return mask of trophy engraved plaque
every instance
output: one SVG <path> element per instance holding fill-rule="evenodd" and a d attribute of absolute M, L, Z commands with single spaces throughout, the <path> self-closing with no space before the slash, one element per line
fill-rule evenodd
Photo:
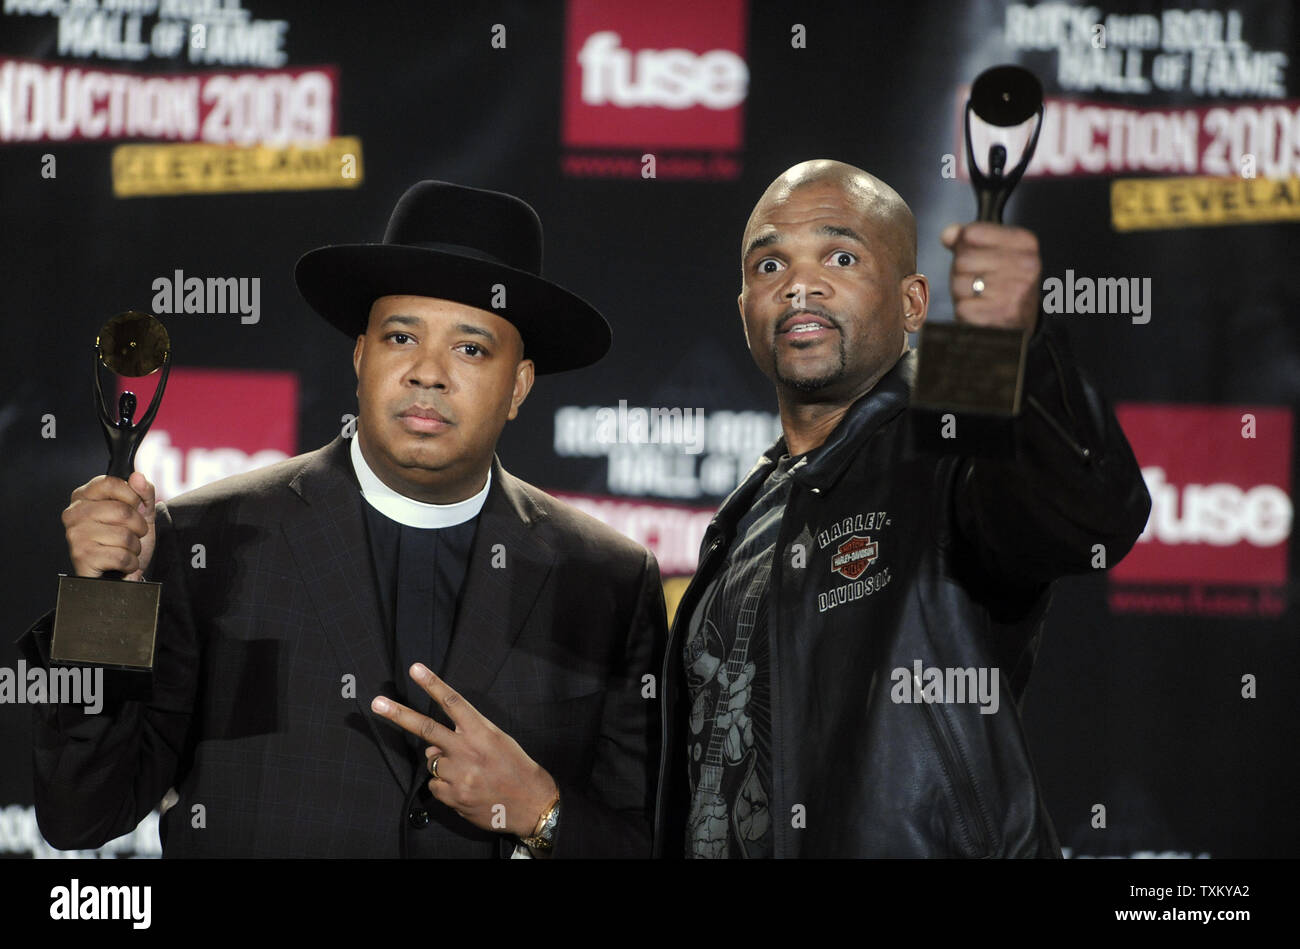
<path fill-rule="evenodd" d="M 52 664 L 101 666 L 126 670 L 147 671 L 152 669 L 162 584 L 150 581 L 126 582 L 120 572 L 110 571 L 96 578 L 60 575 L 50 657 Z M 104 325 L 95 343 L 94 382 L 96 408 L 110 453 L 107 475 L 127 480 L 133 471 L 136 452 L 160 406 L 170 367 L 170 343 L 166 330 L 153 315 L 130 310 L 112 318 Z M 119 398 L 115 417 L 104 403 L 99 364 L 120 376 L 144 377 L 162 369 L 158 384 L 147 412 L 136 422 L 136 394 L 125 390 Z"/>
<path fill-rule="evenodd" d="M 918 449 L 950 454 L 1008 455 L 1014 451 L 1013 419 L 1021 413 L 1026 352 L 1030 333 L 1026 330 L 976 326 L 955 321 L 923 325 L 920 335 L 917 370 L 912 402 L 914 444 Z M 977 201 L 977 220 L 1000 224 L 1007 199 L 1031 161 L 1042 125 L 1042 86 L 1033 74 L 1019 66 L 1005 65 L 986 70 L 975 79 L 965 106 L 964 125 L 967 162 Z M 1038 117 L 1019 162 L 1007 172 L 1007 148 L 1001 142 L 990 145 L 986 172 L 976 163 L 971 124 L 972 115 L 993 127 L 1012 128 Z"/>

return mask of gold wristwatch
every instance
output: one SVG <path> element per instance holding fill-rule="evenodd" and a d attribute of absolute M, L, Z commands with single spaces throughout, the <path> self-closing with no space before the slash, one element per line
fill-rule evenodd
<path fill-rule="evenodd" d="M 558 792 L 555 799 L 539 818 L 531 836 L 519 838 L 522 844 L 532 850 L 544 852 L 551 850 L 554 844 L 558 822 L 560 806 L 560 800 Z"/>

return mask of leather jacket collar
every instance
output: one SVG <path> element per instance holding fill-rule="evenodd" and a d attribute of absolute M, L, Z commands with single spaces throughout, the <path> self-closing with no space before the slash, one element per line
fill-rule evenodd
<path fill-rule="evenodd" d="M 871 389 L 850 406 L 845 415 L 824 443 L 812 452 L 812 457 L 790 469 L 792 478 L 817 493 L 828 490 L 836 484 L 855 455 L 862 439 L 901 412 L 909 403 L 917 366 L 917 349 L 908 349 Z M 726 511 L 736 502 L 747 497 L 768 474 L 786 452 L 786 440 L 782 436 L 759 458 L 742 483 L 723 503 L 722 510 Z"/>

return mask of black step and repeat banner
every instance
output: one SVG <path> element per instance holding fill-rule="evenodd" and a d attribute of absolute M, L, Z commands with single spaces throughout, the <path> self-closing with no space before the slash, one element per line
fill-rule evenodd
<path fill-rule="evenodd" d="M 988 65 L 1019 62 L 1041 76 L 1048 99 L 1038 152 L 1007 214 L 1042 242 L 1045 308 L 1066 328 L 1079 359 L 1116 405 L 1154 498 L 1151 519 L 1135 550 L 1112 570 L 1059 582 L 1023 713 L 1048 804 L 1068 857 L 1300 855 L 1300 716 L 1293 522 L 1296 410 L 1300 400 L 1300 32 L 1289 0 L 1150 2 L 793 3 L 734 0 L 292 3 L 275 0 L 4 0 L 0 20 L 0 379 L 0 463 L 4 487 L 3 643 L 0 647 L 0 856 L 51 855 L 33 821 L 28 674 L 10 643 L 54 602 L 57 572 L 67 569 L 60 514 L 72 489 L 105 469 L 105 448 L 91 404 L 91 345 L 102 322 L 124 308 L 150 309 L 165 321 L 176 352 L 165 404 L 136 461 L 164 497 L 328 443 L 356 413 L 350 342 L 313 315 L 295 291 L 292 265 L 307 248 L 379 239 L 395 199 L 414 181 L 431 177 L 519 194 L 537 208 L 546 228 L 545 272 L 600 307 L 615 328 L 613 353 L 596 368 L 540 380 L 499 449 L 511 471 L 607 521 L 655 551 L 675 604 L 712 511 L 779 431 L 774 395 L 745 350 L 736 304 L 741 230 L 763 187 L 790 164 L 822 156 L 859 164 L 893 184 L 917 213 L 921 269 L 934 281 L 932 320 L 952 319 L 941 227 L 974 217 L 959 128 L 966 85 Z M 103 850 L 105 854 L 158 854 L 156 820 Z"/>

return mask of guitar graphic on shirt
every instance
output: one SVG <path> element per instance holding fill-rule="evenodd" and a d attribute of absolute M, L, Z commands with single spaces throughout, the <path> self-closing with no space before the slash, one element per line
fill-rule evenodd
<path fill-rule="evenodd" d="M 730 685 L 744 673 L 758 606 L 770 574 L 770 562 L 761 566 L 746 591 L 737 622 L 737 635 L 725 664 L 725 684 L 720 684 L 713 717 L 713 725 L 708 746 L 701 759 L 699 784 L 695 792 L 688 822 L 691 857 L 727 858 L 733 838 L 741 856 L 748 856 L 746 841 L 760 838 L 766 829 L 766 820 L 767 802 L 755 773 L 758 752 L 752 747 L 736 762 L 728 762 L 723 754 L 727 729 L 734 726 L 735 713 L 729 707 Z M 700 632 L 700 648 L 707 651 L 709 642 L 718 644 L 716 655 L 722 654 L 721 638 L 712 623 L 706 620 Z M 743 826 L 737 806 L 727 820 L 727 804 L 729 800 L 738 803 L 746 799 L 750 804 L 749 828 Z"/>

